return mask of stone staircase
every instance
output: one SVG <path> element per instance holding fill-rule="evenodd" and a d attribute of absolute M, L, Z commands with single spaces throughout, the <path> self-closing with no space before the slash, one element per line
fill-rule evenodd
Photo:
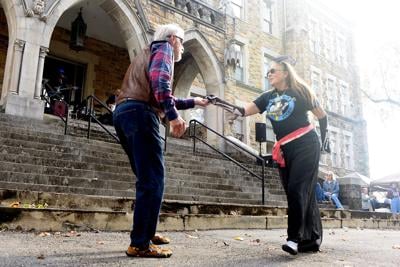
<path fill-rule="evenodd" d="M 86 134 L 82 129 L 87 122 L 72 121 L 68 130 L 75 136 L 63 135 L 63 125 L 60 121 L 46 116 L 44 121 L 30 120 L 0 113 L 0 191 L 16 196 L 24 192 L 42 192 L 55 195 L 73 196 L 77 198 L 93 196 L 110 198 L 117 201 L 123 199 L 133 200 L 135 195 L 134 186 L 135 179 L 130 168 L 128 160 L 121 147 L 104 134 L 98 127 L 94 127 L 91 135 L 93 139 L 89 140 L 81 136 Z M 200 203 L 222 203 L 256 205 L 261 204 L 261 182 L 250 174 L 201 145 L 197 146 L 197 154 L 192 153 L 191 141 L 169 138 L 165 155 L 166 165 L 166 183 L 164 199 L 168 201 L 194 201 Z M 279 206 L 286 206 L 286 200 L 276 170 L 266 168 L 265 195 L 266 205 Z M 249 164 L 245 165 L 259 174 L 262 170 L 258 165 Z"/>

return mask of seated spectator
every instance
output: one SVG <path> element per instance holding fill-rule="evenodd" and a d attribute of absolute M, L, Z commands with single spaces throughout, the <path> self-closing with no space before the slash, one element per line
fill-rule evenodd
<path fill-rule="evenodd" d="M 368 189 L 367 187 L 363 187 L 361 193 L 362 204 L 362 208 L 360 208 L 364 211 L 374 211 L 375 207 L 374 206 L 374 200 L 377 201 L 371 197 L 368 193 Z"/>
<path fill-rule="evenodd" d="M 391 210 L 393 218 L 394 219 L 400 219 L 400 194 L 399 189 L 397 183 L 392 183 L 390 188 L 389 189 L 387 194 L 387 198 L 391 199 Z"/>
<path fill-rule="evenodd" d="M 114 111 L 115 107 L 115 103 L 116 99 L 120 92 L 120 89 L 116 89 L 114 92 L 114 94 L 110 95 L 108 99 L 106 101 L 107 106 L 112 110 L 110 111 Z"/>
<path fill-rule="evenodd" d="M 106 104 L 111 111 L 113 112 L 115 108 L 116 105 L 115 104 L 116 99 L 120 92 L 120 89 L 116 89 L 112 95 L 110 95 L 106 101 Z M 99 121 L 104 124 L 111 125 L 113 125 L 113 121 L 112 114 L 107 111 L 99 117 Z"/>
<path fill-rule="evenodd" d="M 325 200 L 324 192 L 319 182 L 316 183 L 316 187 L 315 189 L 317 202 L 320 203 Z"/>
<path fill-rule="evenodd" d="M 334 177 L 333 172 L 327 172 L 329 173 L 325 176 L 325 180 L 323 183 L 323 189 L 325 198 L 334 203 L 337 209 L 343 209 L 343 207 L 339 199 L 338 200 L 339 190 L 339 184 Z"/>

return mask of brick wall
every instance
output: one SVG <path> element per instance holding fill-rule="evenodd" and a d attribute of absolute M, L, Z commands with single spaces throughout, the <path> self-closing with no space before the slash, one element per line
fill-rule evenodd
<path fill-rule="evenodd" d="M 87 38 L 85 44 L 85 53 L 94 54 L 99 60 L 94 68 L 95 76 L 93 83 L 93 88 L 95 95 L 101 99 L 106 100 L 108 96 L 112 94 L 115 89 L 120 87 L 126 70 L 129 65 L 130 61 L 127 49 L 114 46 L 104 42 L 91 38 Z M 52 41 L 56 41 L 61 42 L 67 45 L 69 44 L 69 31 L 58 27 L 54 31 L 52 37 Z M 65 51 L 65 56 L 69 53 L 77 53 L 70 50 Z"/>

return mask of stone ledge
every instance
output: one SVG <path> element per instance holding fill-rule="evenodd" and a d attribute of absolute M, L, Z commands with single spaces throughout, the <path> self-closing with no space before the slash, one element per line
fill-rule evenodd
<path fill-rule="evenodd" d="M 0 207 L 0 229 L 33 231 L 66 231 L 70 230 L 85 231 L 99 230 L 104 231 L 130 231 L 134 215 L 130 212 L 99 211 L 83 210 L 51 209 L 28 209 Z M 218 229 L 285 229 L 287 226 L 287 216 L 251 216 L 229 215 L 219 215 L 205 214 L 189 215 L 169 214 L 161 213 L 159 222 L 158 230 L 163 231 L 184 231 Z M 400 220 L 372 219 L 345 219 L 323 218 L 322 221 L 324 229 L 331 228 L 349 228 L 372 229 L 393 229 L 400 230 Z"/>

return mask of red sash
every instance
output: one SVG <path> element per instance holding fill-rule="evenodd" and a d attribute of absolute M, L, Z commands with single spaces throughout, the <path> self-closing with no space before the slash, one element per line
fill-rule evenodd
<path fill-rule="evenodd" d="M 278 163 L 281 168 L 285 167 L 285 161 L 283 157 L 283 153 L 281 149 L 281 146 L 286 144 L 304 135 L 313 129 L 314 129 L 314 126 L 310 124 L 310 125 L 298 129 L 292 132 L 285 136 L 275 143 L 272 152 L 272 159 Z"/>

